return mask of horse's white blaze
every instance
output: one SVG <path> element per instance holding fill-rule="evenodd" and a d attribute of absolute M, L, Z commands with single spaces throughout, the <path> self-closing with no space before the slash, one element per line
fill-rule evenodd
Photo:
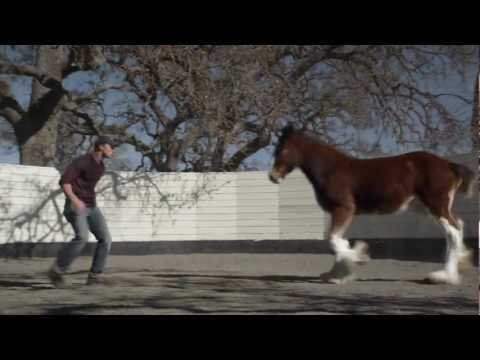
<path fill-rule="evenodd" d="M 278 185 L 283 179 L 280 172 L 275 168 L 269 173 L 269 175 L 270 179 L 274 180 Z"/>

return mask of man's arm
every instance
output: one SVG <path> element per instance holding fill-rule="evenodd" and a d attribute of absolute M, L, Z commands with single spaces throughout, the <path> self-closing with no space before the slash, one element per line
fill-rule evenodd
<path fill-rule="evenodd" d="M 80 175 L 81 169 L 83 165 L 81 160 L 76 159 L 67 167 L 63 175 L 60 180 L 60 184 L 63 191 L 66 196 L 71 202 L 75 211 L 80 215 L 86 208 L 86 206 L 82 200 L 77 197 L 72 188 L 72 182 Z"/>
<path fill-rule="evenodd" d="M 78 198 L 73 192 L 71 184 L 64 184 L 63 186 L 63 190 L 65 194 L 70 200 L 71 201 L 73 206 L 77 213 L 78 214 L 82 213 L 86 208 L 86 206 L 83 201 Z"/>

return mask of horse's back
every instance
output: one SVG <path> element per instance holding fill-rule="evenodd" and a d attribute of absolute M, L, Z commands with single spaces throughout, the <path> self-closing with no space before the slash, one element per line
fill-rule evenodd
<path fill-rule="evenodd" d="M 418 151 L 390 157 L 371 159 L 354 159 L 356 171 L 369 176 L 379 176 L 381 175 L 388 178 L 400 176 L 400 178 L 408 177 L 410 175 L 424 176 L 449 169 L 451 164 L 448 160 L 442 158 L 431 153 Z"/>
<path fill-rule="evenodd" d="M 347 171 L 351 171 L 351 174 L 357 182 L 366 182 L 370 183 L 385 182 L 395 183 L 413 176 L 424 171 L 427 167 L 428 159 L 432 159 L 430 153 L 417 152 L 415 153 L 411 153 L 389 157 L 369 159 L 352 159 Z"/>
<path fill-rule="evenodd" d="M 452 180 L 452 174 L 450 170 L 450 163 L 446 160 L 427 152 L 414 152 L 391 157 L 372 159 L 353 159 L 348 171 L 351 177 L 351 188 L 359 211 L 387 213 L 394 212 L 417 196 L 422 197 L 432 192 L 434 193 L 442 190 L 450 185 Z"/>

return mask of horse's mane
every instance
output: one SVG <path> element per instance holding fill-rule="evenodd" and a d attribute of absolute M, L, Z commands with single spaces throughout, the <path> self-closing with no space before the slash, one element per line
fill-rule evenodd
<path fill-rule="evenodd" d="M 351 157 L 348 153 L 338 149 L 322 140 L 319 134 L 306 130 L 296 130 L 292 125 L 288 125 L 283 129 L 279 138 L 278 144 L 275 151 L 275 155 L 277 157 L 283 146 L 290 136 L 294 134 L 294 133 L 303 136 L 307 140 L 315 144 L 317 144 L 329 149 L 335 152 L 340 153 L 346 156 Z"/>
<path fill-rule="evenodd" d="M 289 137 L 295 130 L 293 126 L 294 125 L 288 125 L 282 129 L 281 134 L 279 138 L 277 146 L 275 150 L 275 156 L 278 156 L 286 141 Z"/>

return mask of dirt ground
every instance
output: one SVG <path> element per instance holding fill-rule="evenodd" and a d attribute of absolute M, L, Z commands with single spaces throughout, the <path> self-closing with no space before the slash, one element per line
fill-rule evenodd
<path fill-rule="evenodd" d="M 464 282 L 461 286 L 429 285 L 422 281 L 429 272 L 440 269 L 443 264 L 421 261 L 404 261 L 388 259 L 375 260 L 358 269 L 358 280 L 348 285 L 337 286 L 323 283 L 317 279 L 320 274 L 329 270 L 333 261 L 333 256 L 321 254 L 195 254 L 189 255 L 115 256 L 109 257 L 108 274 L 115 286 L 84 286 L 91 257 L 82 257 L 77 260 L 67 278 L 71 285 L 69 289 L 54 289 L 44 274 L 54 259 L 48 258 L 16 259 L 0 259 L 0 314 L 36 314 L 49 315 L 72 314 L 113 315 L 205 315 L 241 314 L 246 315 L 269 314 L 329 315 L 340 314 L 352 314 L 356 315 L 383 314 L 457 314 L 478 315 L 478 267 L 471 268 L 464 275 Z"/>

